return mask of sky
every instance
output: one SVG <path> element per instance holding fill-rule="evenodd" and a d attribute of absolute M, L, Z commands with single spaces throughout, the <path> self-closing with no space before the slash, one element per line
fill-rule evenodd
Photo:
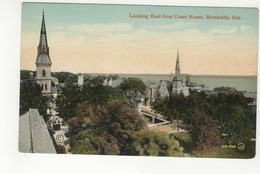
<path fill-rule="evenodd" d="M 36 70 L 35 62 L 37 54 L 37 47 L 39 43 L 40 31 L 43 8 L 45 12 L 45 21 L 50 52 L 50 57 L 52 61 L 52 71 L 66 71 L 76 73 L 115 73 L 119 74 L 123 73 L 132 74 L 169 74 L 174 71 L 177 52 L 177 48 L 179 47 L 181 73 L 199 75 L 257 75 L 258 39 L 258 9 L 254 8 L 218 8 L 155 6 L 113 5 L 78 4 L 30 3 L 23 3 L 22 7 L 21 46 L 21 69 L 28 70 Z M 229 20 L 223 19 L 207 19 L 207 16 L 220 16 L 229 17 Z M 189 19 L 189 15 L 198 16 L 202 16 L 202 19 Z M 151 14 L 156 15 L 161 15 L 160 18 L 151 18 Z M 163 18 L 164 14 L 173 18 Z M 142 17 L 148 14 L 148 18 Z M 233 20 L 232 16 L 236 16 Z"/>

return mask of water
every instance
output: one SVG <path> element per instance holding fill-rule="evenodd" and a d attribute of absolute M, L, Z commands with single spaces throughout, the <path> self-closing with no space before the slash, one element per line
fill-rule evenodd
<path fill-rule="evenodd" d="M 257 90 L 257 77 L 255 76 L 203 76 L 192 75 L 190 78 L 191 82 L 195 82 L 198 84 L 205 84 L 208 89 L 211 90 L 216 87 L 227 86 L 231 87 L 235 87 L 237 90 L 241 91 L 256 92 Z M 120 75 L 118 76 L 125 77 L 137 77 L 141 79 L 145 82 L 157 83 L 161 80 L 168 80 L 170 79 L 170 75 L 157 75 L 148 74 L 150 75 L 144 74 L 140 74 L 136 75 L 130 74 L 123 74 L 125 75 Z M 181 77 L 185 80 L 185 76 Z"/>

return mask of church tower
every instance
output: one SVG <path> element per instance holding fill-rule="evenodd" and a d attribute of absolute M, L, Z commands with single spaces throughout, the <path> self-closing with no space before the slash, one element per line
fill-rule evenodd
<path fill-rule="evenodd" d="M 51 90 L 52 86 L 51 79 L 51 67 L 52 63 L 49 54 L 49 49 L 47 40 L 47 36 L 45 24 L 44 11 L 43 12 L 42 17 L 42 21 L 40 33 L 40 39 L 39 41 L 37 58 L 35 64 L 36 62 L 36 78 L 37 82 L 40 86 L 41 87 L 43 96 L 48 96 L 52 95 Z"/>
<path fill-rule="evenodd" d="M 179 94 L 181 92 L 182 82 L 180 75 L 180 70 L 179 55 L 179 46 L 177 50 L 177 55 L 175 68 L 175 72 L 172 82 L 172 91 L 173 93 L 177 93 Z"/>
<path fill-rule="evenodd" d="M 180 69 L 179 56 L 179 48 L 178 46 L 177 53 L 176 65 L 175 70 L 175 79 L 179 81 L 181 80 L 180 75 Z"/>
<path fill-rule="evenodd" d="M 179 48 L 178 46 L 177 53 L 176 63 L 175 70 L 175 74 L 172 80 L 172 93 L 175 93 L 180 94 L 182 92 L 184 95 L 185 96 L 189 95 L 189 93 L 188 89 L 186 85 L 182 80 L 180 74 L 180 69 L 179 52 Z"/>

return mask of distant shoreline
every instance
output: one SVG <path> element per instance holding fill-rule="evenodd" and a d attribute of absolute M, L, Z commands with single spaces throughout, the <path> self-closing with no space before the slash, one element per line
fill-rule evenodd
<path fill-rule="evenodd" d="M 237 78 L 235 77 L 240 78 L 257 78 L 257 75 L 204 75 L 188 74 L 181 74 L 182 78 L 184 76 L 188 76 L 195 77 L 193 76 L 200 77 L 214 77 L 218 78 L 216 77 L 222 78 L 224 77 Z M 125 76 L 129 75 L 134 76 L 136 75 L 137 76 L 145 75 L 150 76 L 156 75 L 156 76 L 160 75 L 165 76 L 170 76 L 170 74 L 136 74 L 120 73 L 121 74 L 113 73 L 79 73 L 77 74 L 93 75 L 116 75 L 120 76 L 121 75 Z"/>
<path fill-rule="evenodd" d="M 53 71 L 53 73 L 63 72 L 67 72 L 75 74 L 93 75 L 122 75 L 126 76 L 124 75 L 129 75 L 133 76 L 135 75 L 139 76 L 142 75 L 146 75 L 150 76 L 155 75 L 170 76 L 170 74 L 159 74 L 139 73 L 134 74 L 128 73 L 77 73 L 66 71 Z M 194 76 L 199 77 L 219 77 L 221 78 L 226 77 L 237 78 L 235 77 L 242 78 L 249 78 L 247 77 L 253 78 L 257 78 L 257 75 L 206 75 L 208 74 L 203 75 L 199 74 L 200 75 L 196 74 L 181 74 L 181 76 L 188 76 L 188 75 L 192 77 Z M 21 71 L 36 71 L 34 70 L 27 70 L 21 69 Z"/>

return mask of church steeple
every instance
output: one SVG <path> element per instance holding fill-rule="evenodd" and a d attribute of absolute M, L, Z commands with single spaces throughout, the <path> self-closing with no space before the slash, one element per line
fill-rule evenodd
<path fill-rule="evenodd" d="M 52 95 L 52 86 L 51 67 L 52 63 L 49 54 L 49 49 L 47 39 L 47 35 L 46 31 L 45 20 L 44 12 L 43 10 L 42 16 L 42 20 L 40 32 L 40 37 L 39 44 L 37 48 L 38 51 L 36 61 L 36 78 L 37 82 L 41 88 L 42 89 L 42 93 L 44 96 L 48 96 Z"/>
<path fill-rule="evenodd" d="M 49 49 L 47 40 L 47 36 L 45 22 L 44 11 L 43 9 L 42 20 L 42 21 L 40 33 L 40 38 L 38 48 L 37 47 L 38 52 L 36 62 L 36 64 L 50 64 L 52 63 L 50 58 L 49 55 Z"/>
<path fill-rule="evenodd" d="M 177 80 L 181 80 L 180 75 L 180 71 L 179 58 L 179 46 L 177 49 L 177 57 L 176 61 L 175 74 L 175 79 Z"/>
<path fill-rule="evenodd" d="M 38 49 L 38 54 L 44 53 L 48 55 L 49 55 L 49 49 L 47 41 L 47 37 L 45 24 L 44 11 L 43 9 L 42 20 L 40 35 L 40 39 Z"/>

